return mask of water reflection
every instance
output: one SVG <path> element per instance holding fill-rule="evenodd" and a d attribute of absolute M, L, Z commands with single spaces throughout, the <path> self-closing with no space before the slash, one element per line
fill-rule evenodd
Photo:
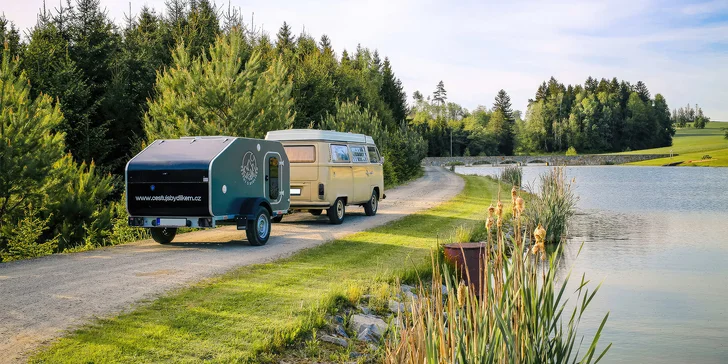
<path fill-rule="evenodd" d="M 604 279 L 604 283 L 581 324 L 582 333 L 591 335 L 597 328 L 605 312 L 611 311 L 601 342 L 614 344 L 604 362 L 677 363 L 693 362 L 716 363 L 728 361 L 728 229 L 728 169 L 708 168 L 593 167 L 571 167 L 566 170 L 567 176 L 576 178 L 575 190 L 579 196 L 578 213 L 571 222 L 569 240 L 560 259 L 559 273 L 562 278 L 572 268 L 571 284 L 575 284 L 584 272 L 592 287 Z M 524 181 L 537 182 L 537 176 L 548 169 L 544 167 L 524 167 Z M 458 173 L 496 174 L 498 168 L 460 167 Z M 576 256 L 583 241 L 584 245 L 580 255 Z"/>

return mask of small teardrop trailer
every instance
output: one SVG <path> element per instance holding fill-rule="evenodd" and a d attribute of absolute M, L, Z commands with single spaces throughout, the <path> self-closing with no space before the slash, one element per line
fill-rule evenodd
<path fill-rule="evenodd" d="M 238 230 L 245 230 L 250 245 L 264 245 L 270 236 L 271 219 L 278 220 L 290 210 L 290 179 L 288 158 L 280 142 L 266 140 L 221 136 L 208 137 L 185 137 L 178 139 L 156 140 L 129 161 L 126 167 L 126 202 L 130 226 L 149 228 L 153 239 L 162 244 L 171 243 L 179 227 L 210 228 L 220 225 L 236 225 Z"/>

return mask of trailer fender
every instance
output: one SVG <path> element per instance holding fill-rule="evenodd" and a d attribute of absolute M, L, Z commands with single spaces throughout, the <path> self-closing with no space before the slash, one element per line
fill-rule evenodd
<path fill-rule="evenodd" d="M 240 215 L 246 215 L 252 218 L 258 206 L 264 206 L 269 212 L 273 217 L 273 212 L 270 204 L 266 199 L 261 197 L 255 198 L 248 198 L 243 200 L 241 206 Z"/>

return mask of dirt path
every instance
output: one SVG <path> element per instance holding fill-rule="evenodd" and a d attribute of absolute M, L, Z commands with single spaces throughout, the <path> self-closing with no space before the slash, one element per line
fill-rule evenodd
<path fill-rule="evenodd" d="M 171 245 L 163 246 L 149 240 L 81 253 L 50 256 L 33 260 L 0 264 L 0 362 L 23 362 L 29 353 L 67 331 L 98 317 L 108 317 L 131 307 L 134 303 L 156 297 L 169 290 L 241 266 L 271 261 L 349 234 L 368 229 L 434 206 L 455 196 L 464 186 L 463 180 L 453 173 L 437 167 L 426 167 L 425 175 L 410 184 L 386 191 L 387 199 L 381 201 L 378 215 L 367 218 L 360 207 L 347 207 L 346 221 L 341 225 L 329 225 L 326 216 L 315 217 L 305 212 L 284 217 L 283 223 L 274 224 L 271 238 L 265 246 L 257 247 L 239 243 L 245 239 L 245 232 L 228 227 L 179 235 Z"/>

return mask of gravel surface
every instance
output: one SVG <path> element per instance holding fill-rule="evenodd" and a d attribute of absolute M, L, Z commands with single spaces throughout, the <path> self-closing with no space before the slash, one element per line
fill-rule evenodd
<path fill-rule="evenodd" d="M 163 246 L 148 240 L 80 253 L 54 255 L 27 261 L 0 263 L 0 362 L 22 362 L 34 350 L 66 332 L 95 318 L 112 316 L 129 309 L 136 303 L 154 298 L 165 292 L 241 266 L 271 261 L 349 234 L 375 227 L 436 205 L 453 197 L 463 189 L 464 181 L 456 175 L 439 167 L 426 167 L 423 177 L 406 185 L 386 191 L 387 198 L 381 201 L 378 213 L 373 217 L 365 216 L 362 207 L 348 206 L 345 222 L 341 225 L 330 225 L 326 216 L 315 217 L 306 212 L 285 216 L 282 223 L 274 224 L 271 238 L 265 246 L 256 247 L 247 245 L 244 231 L 237 231 L 234 226 L 194 232 L 177 236 L 173 243 Z"/>

